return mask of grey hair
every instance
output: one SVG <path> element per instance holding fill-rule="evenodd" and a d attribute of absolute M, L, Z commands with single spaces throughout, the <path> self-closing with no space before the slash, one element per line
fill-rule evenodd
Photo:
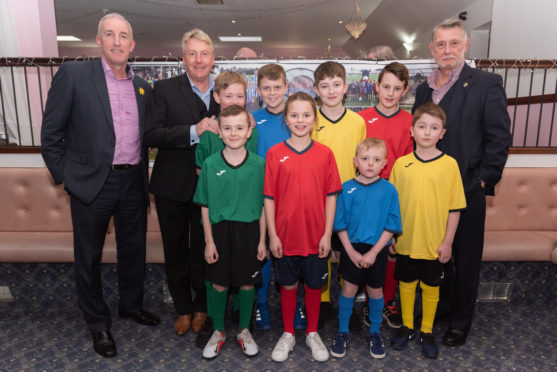
<path fill-rule="evenodd" d="M 195 38 L 205 42 L 211 47 L 211 51 L 213 51 L 214 50 L 212 41 L 208 34 L 201 30 L 196 28 L 189 31 L 184 34 L 181 41 L 182 49 L 182 54 L 186 53 L 185 52 L 185 48 L 187 43 L 190 39 Z"/>
<path fill-rule="evenodd" d="M 437 30 L 441 28 L 442 29 L 450 29 L 456 27 L 460 28 L 462 30 L 464 37 L 465 40 L 468 39 L 466 30 L 463 21 L 459 19 L 455 18 L 447 18 L 435 26 L 432 33 L 432 41 L 434 40 L 434 36 Z"/>
<path fill-rule="evenodd" d="M 133 40 L 133 30 L 131 25 L 127 19 L 125 17 L 118 13 L 108 13 L 101 18 L 98 24 L 98 29 L 97 36 L 99 36 L 100 38 L 102 24 L 108 19 L 111 18 L 117 18 L 127 23 L 128 27 L 129 27 L 131 40 Z"/>

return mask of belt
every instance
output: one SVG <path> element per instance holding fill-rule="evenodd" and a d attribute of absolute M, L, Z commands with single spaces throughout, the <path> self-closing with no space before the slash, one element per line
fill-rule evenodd
<path fill-rule="evenodd" d="M 125 170 L 133 167 L 137 165 L 138 164 L 113 164 L 111 167 L 112 170 Z"/>

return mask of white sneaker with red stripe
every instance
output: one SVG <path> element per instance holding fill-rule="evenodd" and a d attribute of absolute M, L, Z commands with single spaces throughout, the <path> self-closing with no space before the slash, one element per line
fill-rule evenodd
<path fill-rule="evenodd" d="M 226 339 L 226 334 L 218 330 L 215 330 L 203 350 L 203 357 L 207 359 L 212 359 L 216 357 L 219 353 Z"/>
<path fill-rule="evenodd" d="M 237 336 L 237 340 L 241 347 L 243 352 L 248 356 L 255 356 L 258 352 L 258 347 L 253 338 L 251 334 L 247 328 L 244 328 Z"/>

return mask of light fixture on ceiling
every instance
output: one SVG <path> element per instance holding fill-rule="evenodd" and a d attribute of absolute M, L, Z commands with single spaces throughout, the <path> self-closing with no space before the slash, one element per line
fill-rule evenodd
<path fill-rule="evenodd" d="M 82 41 L 82 40 L 72 35 L 58 35 L 57 37 L 57 41 Z"/>
<path fill-rule="evenodd" d="M 404 34 L 406 33 L 401 33 L 401 37 L 403 42 L 403 45 L 408 52 L 410 52 L 414 50 L 414 42 L 416 38 L 416 33 L 410 35 Z"/>
<path fill-rule="evenodd" d="M 363 21 L 361 15 L 359 6 L 357 2 L 356 2 L 353 13 L 349 21 L 345 27 L 347 31 L 350 35 L 356 39 L 358 39 L 363 32 L 364 32 L 367 27 L 367 23 Z"/>
<path fill-rule="evenodd" d="M 262 37 L 260 36 L 219 36 L 219 40 L 222 42 L 260 42 L 262 41 Z"/>
<path fill-rule="evenodd" d="M 197 0 L 197 3 L 201 5 L 223 5 L 223 0 Z"/>

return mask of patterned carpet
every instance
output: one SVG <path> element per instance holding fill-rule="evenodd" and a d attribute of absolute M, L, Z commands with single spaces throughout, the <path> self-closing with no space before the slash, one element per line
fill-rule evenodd
<path fill-rule="evenodd" d="M 279 294 L 274 289 L 270 290 L 270 301 L 273 319 L 273 329 L 267 332 L 255 331 L 254 336 L 261 352 L 254 358 L 245 358 L 235 340 L 235 331 L 229 321 L 228 340 L 219 357 L 212 361 L 204 361 L 199 350 L 194 345 L 194 335 L 190 333 L 182 337 L 175 336 L 173 329 L 174 316 L 172 306 L 164 302 L 163 288 L 164 274 L 162 265 L 148 265 L 145 307 L 162 317 L 162 324 L 156 327 L 146 327 L 117 317 L 116 269 L 116 265 L 103 265 L 103 278 L 105 294 L 114 316 L 112 331 L 118 347 L 118 358 L 106 360 L 92 351 L 92 342 L 75 301 L 72 264 L 16 264 L 0 263 L 0 285 L 9 285 L 14 301 L 0 303 L 0 371 L 284 371 L 418 371 L 557 371 L 557 266 L 545 263 L 498 263 L 484 264 L 482 271 L 482 282 L 513 282 L 510 302 L 483 302 L 478 304 L 477 313 L 467 344 L 458 348 L 447 348 L 441 344 L 439 360 L 429 360 L 421 357 L 419 341 L 411 341 L 408 350 L 397 352 L 388 346 L 386 359 L 375 360 L 369 356 L 366 341 L 366 330 L 353 332 L 346 357 L 322 363 L 312 361 L 310 352 L 305 343 L 304 331 L 296 333 L 296 345 L 288 360 L 281 364 L 270 361 L 270 353 L 281 333 Z M 320 332 L 325 344 L 329 347 L 337 331 L 336 320 L 332 318 Z M 439 342 L 447 325 L 440 323 L 433 329 Z M 383 327 L 382 332 L 387 343 L 395 331 Z M 338 284 L 333 289 L 333 299 L 338 297 Z"/>

